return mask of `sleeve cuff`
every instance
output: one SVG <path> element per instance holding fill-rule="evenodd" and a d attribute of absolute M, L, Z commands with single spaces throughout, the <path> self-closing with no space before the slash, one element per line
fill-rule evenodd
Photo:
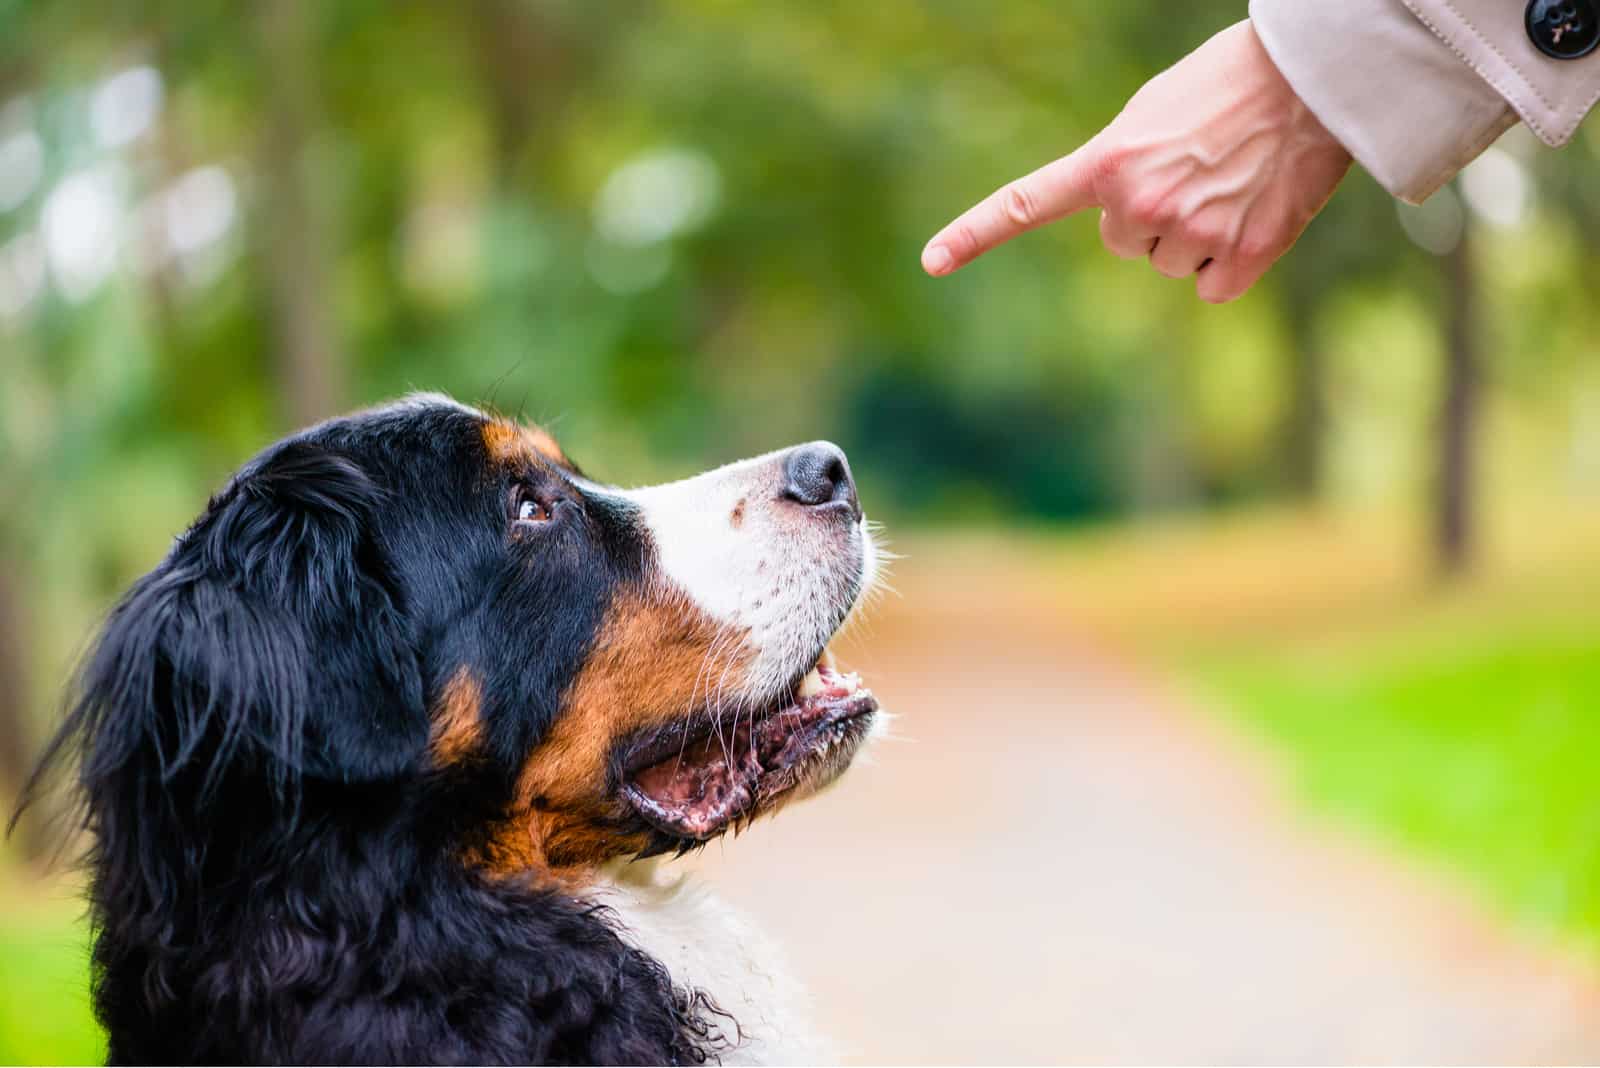
<path fill-rule="evenodd" d="M 1399 198 L 1416 204 L 1428 197 L 1518 120 L 1511 106 L 1398 0 L 1340 0 L 1336 3 L 1316 3 L 1305 0 L 1250 0 L 1250 16 L 1258 38 L 1291 87 L 1322 124 L 1383 187 Z"/>

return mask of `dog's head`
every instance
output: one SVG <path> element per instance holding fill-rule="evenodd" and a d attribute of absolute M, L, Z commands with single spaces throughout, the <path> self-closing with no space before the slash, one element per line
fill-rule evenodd
<path fill-rule="evenodd" d="M 88 667 L 76 721 L 91 790 L 140 761 L 158 769 L 165 798 L 130 801 L 136 811 L 189 791 L 200 800 L 222 780 L 264 785 L 263 805 L 348 788 L 367 800 L 394 784 L 458 841 L 463 856 L 498 871 L 571 870 L 615 858 L 685 848 L 815 791 L 841 773 L 873 727 L 877 706 L 870 693 L 834 668 L 825 646 L 873 583 L 877 557 L 844 454 L 823 442 L 779 451 L 672 484 L 626 491 L 585 478 L 548 435 L 437 397 L 420 397 L 319 425 L 266 450 L 236 475 L 152 573 L 118 606 Z"/>

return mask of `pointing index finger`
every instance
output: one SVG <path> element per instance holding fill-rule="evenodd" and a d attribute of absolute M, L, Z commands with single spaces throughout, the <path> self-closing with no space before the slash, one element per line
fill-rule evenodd
<path fill-rule="evenodd" d="M 953 272 L 990 250 L 1023 233 L 1096 205 L 1092 162 L 1096 141 L 1092 140 L 1074 152 L 1004 186 L 946 226 L 926 245 L 921 262 L 928 274 L 938 277 Z"/>

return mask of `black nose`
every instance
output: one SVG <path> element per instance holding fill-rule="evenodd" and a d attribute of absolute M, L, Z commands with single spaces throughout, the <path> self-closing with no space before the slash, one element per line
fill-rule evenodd
<path fill-rule="evenodd" d="M 841 511 L 846 511 L 858 522 L 862 516 L 854 482 L 846 456 L 840 448 L 828 442 L 815 442 L 794 448 L 785 456 L 783 466 L 785 481 L 783 496 L 804 506 L 821 508 L 835 506 Z"/>

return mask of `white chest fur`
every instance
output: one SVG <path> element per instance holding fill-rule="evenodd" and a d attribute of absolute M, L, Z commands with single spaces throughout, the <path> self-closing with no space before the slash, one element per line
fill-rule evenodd
<path fill-rule="evenodd" d="M 721 1057 L 725 1064 L 741 1065 L 838 1064 L 837 1051 L 815 1028 L 810 996 L 788 968 L 780 948 L 758 931 L 748 918 L 717 898 L 708 888 L 686 875 L 669 873 L 655 860 L 617 867 L 592 895 L 591 899 L 612 909 L 627 940 L 662 964 L 679 987 L 701 989 L 738 1022 L 743 1040 Z"/>

